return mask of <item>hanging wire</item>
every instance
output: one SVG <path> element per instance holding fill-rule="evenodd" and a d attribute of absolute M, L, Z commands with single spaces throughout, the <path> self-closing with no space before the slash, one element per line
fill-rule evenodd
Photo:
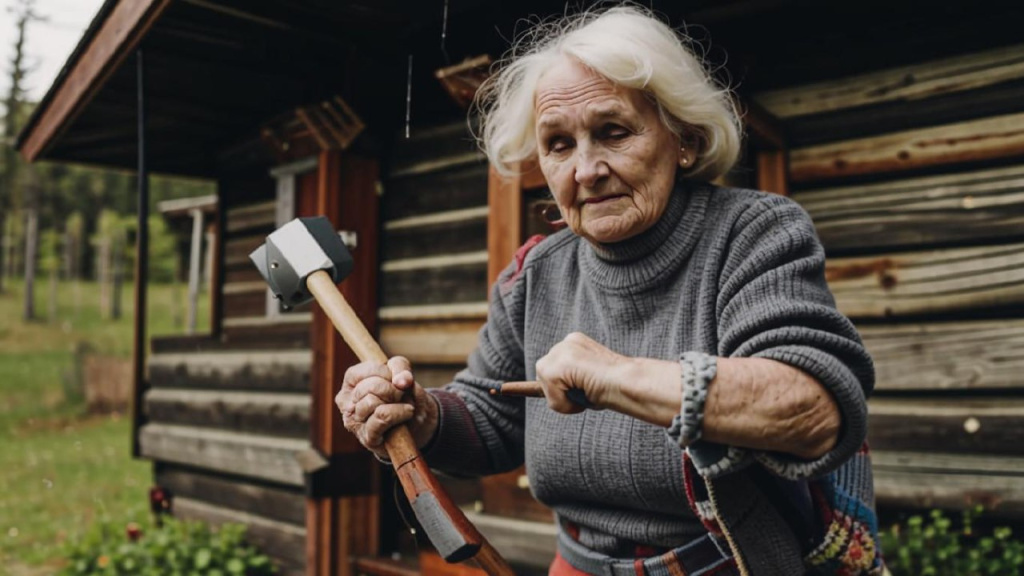
<path fill-rule="evenodd" d="M 411 110 L 412 86 L 413 60 L 413 54 L 410 53 L 408 57 L 407 87 L 406 102 L 405 127 L 404 135 L 407 140 L 410 136 Z"/>
<path fill-rule="evenodd" d="M 446 48 L 448 18 L 449 0 L 444 0 L 444 4 L 441 37 L 441 50 L 445 60 L 446 65 L 450 66 L 451 62 L 448 54 Z"/>
<path fill-rule="evenodd" d="M 408 504 L 408 501 L 404 499 L 404 494 L 400 495 L 399 483 L 397 476 L 393 478 L 393 497 L 395 506 L 398 511 L 402 521 L 408 529 L 410 534 L 415 537 L 417 532 L 415 525 L 411 522 L 406 514 L 405 508 Z M 417 549 L 419 548 L 418 539 L 414 538 Z"/>

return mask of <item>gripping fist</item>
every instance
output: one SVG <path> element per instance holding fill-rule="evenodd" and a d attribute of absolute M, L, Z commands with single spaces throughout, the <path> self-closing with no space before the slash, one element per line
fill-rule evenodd
<path fill-rule="evenodd" d="M 432 438 L 438 423 L 438 405 L 423 388 L 415 382 L 409 361 L 403 357 L 392 357 L 386 365 L 364 362 L 351 367 L 346 371 L 341 388 L 335 399 L 337 405 L 342 415 L 345 428 L 356 436 L 360 443 L 381 458 L 387 458 L 384 442 L 386 432 L 396 426 L 406 422 L 418 447 L 422 447 Z"/>
<path fill-rule="evenodd" d="M 585 408 L 600 409 L 613 407 L 622 379 L 620 375 L 633 359 L 614 352 L 582 333 L 575 332 L 568 335 L 536 363 L 536 377 L 543 387 L 549 406 L 557 412 L 569 414 L 581 412 Z M 586 406 L 572 400 L 572 396 L 581 394 L 586 396 Z"/>

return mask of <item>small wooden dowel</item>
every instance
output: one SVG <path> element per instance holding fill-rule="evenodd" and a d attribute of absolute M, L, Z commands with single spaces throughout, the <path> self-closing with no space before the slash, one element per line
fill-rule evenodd
<path fill-rule="evenodd" d="M 491 389 L 490 394 L 495 395 L 523 397 L 531 397 L 544 398 L 543 389 L 539 382 L 533 381 L 522 381 L 520 382 L 505 382 L 498 388 Z"/>

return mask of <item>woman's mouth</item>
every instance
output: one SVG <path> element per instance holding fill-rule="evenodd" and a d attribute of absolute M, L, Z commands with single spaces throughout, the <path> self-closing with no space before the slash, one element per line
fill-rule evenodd
<path fill-rule="evenodd" d="M 585 204 L 597 204 L 611 200 L 623 197 L 625 195 L 619 194 L 615 195 L 601 196 L 587 199 L 582 202 Z"/>

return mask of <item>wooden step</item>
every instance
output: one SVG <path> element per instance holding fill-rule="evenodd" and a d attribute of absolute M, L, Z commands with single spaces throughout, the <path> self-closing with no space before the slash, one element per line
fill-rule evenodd
<path fill-rule="evenodd" d="M 361 557 L 354 559 L 353 564 L 356 574 L 362 576 L 419 576 L 420 572 L 415 566 L 403 561 L 380 557 Z"/>

